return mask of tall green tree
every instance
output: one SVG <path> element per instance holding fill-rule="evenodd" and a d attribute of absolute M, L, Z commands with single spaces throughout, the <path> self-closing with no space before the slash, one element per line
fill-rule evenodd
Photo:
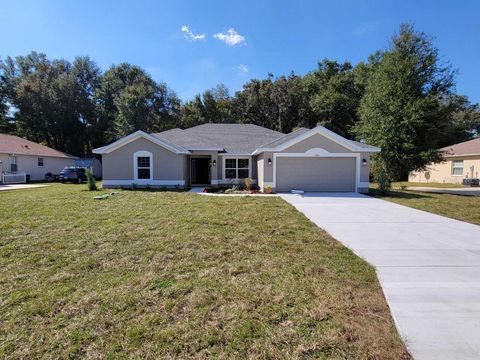
<path fill-rule="evenodd" d="M 347 62 L 342 64 L 326 59 L 318 64 L 317 70 L 305 76 L 304 82 L 308 92 L 314 121 L 343 136 L 351 136 L 351 130 L 358 120 L 357 112 L 363 93 L 363 88 L 357 85 L 353 68 L 351 64 Z M 309 124 L 312 126 L 316 124 Z"/>
<path fill-rule="evenodd" d="M 16 131 L 19 135 L 62 151 L 77 155 L 84 155 L 88 150 L 88 137 L 85 132 L 89 122 L 94 122 L 95 116 L 95 107 L 92 96 L 99 70 L 93 62 L 87 58 L 76 58 L 73 65 L 66 60 L 55 60 L 51 61 L 43 54 L 33 52 L 26 56 L 19 56 L 14 59 L 9 57 L 0 64 L 2 75 L 2 87 L 6 95 L 9 106 L 14 110 L 11 121 L 15 124 Z"/>
<path fill-rule="evenodd" d="M 382 152 L 375 157 L 377 177 L 391 181 L 405 178 L 409 171 L 424 169 L 428 163 L 441 161 L 441 154 L 437 151 L 446 133 L 450 131 L 453 110 L 442 106 L 442 102 L 451 95 L 454 84 L 454 73 L 449 66 L 441 63 L 438 51 L 434 46 L 431 38 L 421 32 L 416 32 L 412 25 L 402 24 L 398 34 L 393 37 L 390 48 L 379 56 L 378 62 L 369 77 L 365 94 L 360 103 L 359 112 L 360 121 L 355 125 L 355 133 L 359 139 L 382 148 Z"/>
<path fill-rule="evenodd" d="M 109 68 L 102 78 L 96 96 L 98 107 L 99 118 L 97 126 L 98 132 L 102 133 L 105 141 L 111 141 L 137 130 L 143 130 L 149 132 L 161 131 L 178 125 L 180 118 L 180 101 L 174 92 L 169 89 L 165 84 L 155 82 L 142 68 L 126 63 Z"/>

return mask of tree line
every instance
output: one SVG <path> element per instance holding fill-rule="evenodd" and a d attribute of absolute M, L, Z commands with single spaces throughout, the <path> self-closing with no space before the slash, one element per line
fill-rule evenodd
<path fill-rule="evenodd" d="M 51 60 L 44 54 L 33 52 L 26 56 L 8 57 L 0 62 L 0 132 L 15 134 L 77 156 L 89 156 L 92 149 L 106 144 L 139 129 L 148 132 L 157 132 L 176 127 L 185 128 L 208 122 L 251 123 L 287 133 L 298 127 L 313 127 L 320 124 L 344 136 L 382 147 L 382 153 L 375 158 L 374 172 L 378 180 L 390 181 L 404 178 L 409 171 L 423 169 L 429 162 L 441 160 L 437 148 L 466 140 L 477 134 L 480 127 L 480 112 L 478 106 L 455 91 L 455 70 L 449 65 L 442 62 L 430 36 L 415 30 L 412 25 L 404 24 L 392 38 L 386 49 L 377 51 L 366 60 L 354 66 L 350 63 L 326 59 L 319 62 L 317 68 L 302 76 L 292 73 L 287 76 L 268 75 L 265 79 L 253 79 L 244 84 L 243 88 L 232 95 L 223 84 L 195 96 L 192 100 L 184 102 L 164 83 L 156 82 L 143 68 L 127 63 L 112 66 L 104 72 L 88 57 L 78 57 L 72 62 L 57 59 Z"/>

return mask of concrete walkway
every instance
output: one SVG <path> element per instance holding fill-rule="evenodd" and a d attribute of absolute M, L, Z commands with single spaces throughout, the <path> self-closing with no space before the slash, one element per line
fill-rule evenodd
<path fill-rule="evenodd" d="M 447 194 L 459 195 L 470 196 L 480 196 L 480 188 L 478 187 L 453 188 L 444 188 L 424 187 L 409 187 L 406 189 L 410 191 L 425 192 Z"/>
<path fill-rule="evenodd" d="M 0 185 L 0 191 L 13 190 L 27 189 L 43 187 L 49 186 L 49 184 L 10 184 L 6 185 Z"/>
<path fill-rule="evenodd" d="M 324 193 L 299 195 L 281 194 L 282 198 L 294 206 L 311 220 L 375 267 L 398 329 L 412 355 L 417 359 L 480 359 L 480 227 L 355 193 L 333 194 Z"/>

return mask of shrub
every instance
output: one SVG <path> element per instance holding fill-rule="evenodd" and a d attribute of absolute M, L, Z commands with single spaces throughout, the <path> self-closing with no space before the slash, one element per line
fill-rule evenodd
<path fill-rule="evenodd" d="M 248 178 L 243 179 L 243 184 L 244 182 L 245 189 L 249 191 L 252 190 L 253 184 L 253 180 L 251 178 L 247 177 Z"/>
<path fill-rule="evenodd" d="M 96 191 L 98 190 L 96 184 L 96 182 L 91 169 L 87 169 L 86 172 L 87 182 L 88 190 L 91 191 Z"/>
<path fill-rule="evenodd" d="M 374 174 L 374 179 L 378 185 L 378 189 L 381 194 L 385 194 L 389 190 L 391 189 L 391 184 L 392 180 L 390 175 L 385 164 L 383 160 L 377 158 L 372 164 L 372 170 Z"/>
<path fill-rule="evenodd" d="M 272 193 L 273 190 L 271 186 L 269 185 L 268 185 L 264 187 L 264 192 L 269 194 Z"/>

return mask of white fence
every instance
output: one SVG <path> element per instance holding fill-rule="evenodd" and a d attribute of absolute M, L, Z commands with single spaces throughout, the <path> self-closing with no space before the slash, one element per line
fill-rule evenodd
<path fill-rule="evenodd" d="M 26 183 L 26 173 L 3 173 L 2 180 L 4 185 L 5 184 L 25 183 Z"/>

